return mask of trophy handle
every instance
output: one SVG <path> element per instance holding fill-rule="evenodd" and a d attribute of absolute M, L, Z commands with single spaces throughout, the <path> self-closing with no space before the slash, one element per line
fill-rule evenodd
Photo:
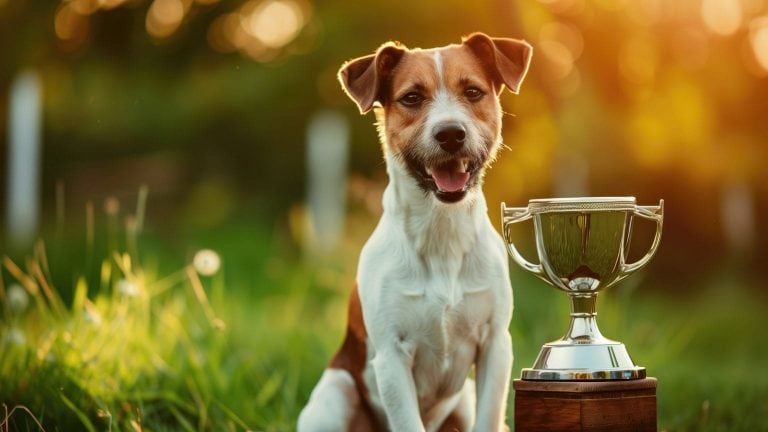
<path fill-rule="evenodd" d="M 636 206 L 633 213 L 636 216 L 655 221 L 657 225 L 656 233 L 650 248 L 646 255 L 634 263 L 627 264 L 625 263 L 621 265 L 622 274 L 627 275 L 646 265 L 654 255 L 660 243 L 663 223 L 664 204 L 664 200 L 661 199 L 658 206 Z"/>
<path fill-rule="evenodd" d="M 542 278 L 545 276 L 541 264 L 533 264 L 523 257 L 518 251 L 512 242 L 509 235 L 508 230 L 511 224 L 520 222 L 533 218 L 528 207 L 507 207 L 502 201 L 501 205 L 502 227 L 502 234 L 509 253 L 516 263 L 526 270 Z"/>

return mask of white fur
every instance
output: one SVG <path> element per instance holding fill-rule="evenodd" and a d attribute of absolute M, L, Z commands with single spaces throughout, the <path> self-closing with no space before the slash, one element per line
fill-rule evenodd
<path fill-rule="evenodd" d="M 325 370 L 320 380 L 311 394 L 308 404 L 298 417 L 298 431 L 309 430 L 319 432 L 336 432 L 346 430 L 348 425 L 360 403 L 360 399 L 353 378 L 346 370 L 329 368 Z"/>
<path fill-rule="evenodd" d="M 452 395 L 462 388 L 472 365 L 477 357 L 477 431 L 499 431 L 503 421 L 512 356 L 508 331 L 512 301 L 505 248 L 501 239 L 488 219 L 485 199 L 479 189 L 470 190 L 467 197 L 458 205 L 445 205 L 417 187 L 395 159 L 387 157 L 390 182 L 384 194 L 384 215 L 363 249 L 358 269 L 358 282 L 368 340 L 369 356 L 373 355 L 372 372 L 364 375 L 368 387 L 378 389 L 378 398 L 372 398 L 374 409 L 386 413 L 392 431 L 420 431 L 431 421 L 430 410 L 438 403 L 441 389 Z"/>
<path fill-rule="evenodd" d="M 391 155 L 385 142 L 385 157 L 390 181 L 383 195 L 383 216 L 361 252 L 358 269 L 358 287 L 366 330 L 368 361 L 362 376 L 373 410 L 378 418 L 387 422 L 390 430 L 400 432 L 435 431 L 453 411 L 477 432 L 503 431 L 512 357 L 511 341 L 508 331 L 512 313 L 512 296 L 505 245 L 488 218 L 485 199 L 479 187 L 470 188 L 461 202 L 447 205 L 419 187 L 399 158 Z M 315 389 L 299 420 L 299 431 L 323 431 L 326 424 L 341 425 L 334 430 L 344 430 L 347 411 L 327 406 L 340 401 L 356 408 L 360 396 L 346 394 L 351 378 L 328 378 L 329 368 Z M 440 151 L 430 133 L 433 126 L 444 121 L 459 121 L 467 128 L 466 144 L 471 152 L 478 152 L 481 145 L 479 130 L 469 115 L 442 84 L 427 113 L 426 133 L 419 144 L 422 153 Z M 442 80 L 442 57 L 436 50 L 433 58 Z M 474 364 L 477 382 L 467 378 Z M 383 121 L 380 125 L 382 140 L 386 137 Z"/>

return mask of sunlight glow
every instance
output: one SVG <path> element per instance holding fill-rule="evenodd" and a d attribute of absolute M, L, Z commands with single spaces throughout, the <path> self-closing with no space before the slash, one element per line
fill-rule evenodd
<path fill-rule="evenodd" d="M 750 42 L 755 59 L 760 67 L 766 72 L 768 72 L 768 16 L 763 16 L 752 21 L 750 25 Z"/>
<path fill-rule="evenodd" d="M 96 0 L 99 4 L 101 9 L 103 9 L 107 10 L 116 8 L 122 5 L 128 1 L 126 0 Z"/>
<path fill-rule="evenodd" d="M 733 34 L 740 28 L 743 17 L 742 5 L 739 0 L 703 0 L 701 7 L 701 15 L 705 25 L 714 33 L 725 36 Z"/>
<path fill-rule="evenodd" d="M 100 5 L 99 0 L 73 0 L 68 3 L 74 10 L 83 15 L 89 15 L 95 12 L 99 9 Z"/>
<path fill-rule="evenodd" d="M 270 0 L 257 6 L 251 14 L 245 17 L 244 27 L 249 34 L 253 36 L 266 46 L 270 48 L 280 48 L 295 38 L 302 27 L 304 23 L 304 18 L 300 7 L 294 1 L 276 0 Z"/>
<path fill-rule="evenodd" d="M 619 70 L 624 78 L 631 83 L 636 84 L 648 84 L 653 82 L 656 73 L 657 63 L 658 62 L 655 49 L 647 38 L 639 37 L 635 37 L 624 44 L 619 54 Z"/>
<path fill-rule="evenodd" d="M 232 13 L 220 15 L 211 25 L 208 32 L 208 41 L 212 48 L 223 53 L 238 51 L 255 60 L 264 62 L 274 59 L 282 49 L 296 38 L 307 23 L 310 10 L 308 4 L 295 0 L 251 0 Z"/>
<path fill-rule="evenodd" d="M 146 28 L 148 33 L 155 38 L 165 38 L 173 34 L 180 26 L 189 5 L 189 0 L 155 0 L 150 7 L 146 17 Z"/>
<path fill-rule="evenodd" d="M 57 36 L 60 40 L 77 43 L 82 42 L 88 34 L 88 21 L 87 17 L 79 12 L 73 5 L 73 3 L 67 3 L 59 7 L 54 19 L 54 29 Z"/>
<path fill-rule="evenodd" d="M 553 80 L 558 80 L 563 79 L 571 73 L 574 65 L 574 57 L 570 50 L 561 42 L 549 40 L 540 42 L 539 48 L 542 53 L 548 60 L 548 70 L 550 75 Z"/>
<path fill-rule="evenodd" d="M 671 42 L 672 50 L 678 62 L 688 69 L 697 70 L 705 66 L 709 58 L 709 39 L 704 31 L 694 26 L 688 26 L 676 30 L 672 37 Z"/>

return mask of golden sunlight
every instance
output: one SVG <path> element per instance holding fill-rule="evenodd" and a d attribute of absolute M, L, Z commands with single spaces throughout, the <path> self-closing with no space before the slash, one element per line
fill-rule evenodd
<path fill-rule="evenodd" d="M 294 39 L 304 25 L 304 17 L 301 8 L 295 2 L 287 0 L 269 0 L 258 5 L 245 19 L 244 27 L 247 32 L 269 48 L 280 48 Z"/>
<path fill-rule="evenodd" d="M 74 10 L 83 15 L 89 15 L 95 12 L 100 8 L 100 4 L 99 0 L 73 0 L 68 3 Z"/>
<path fill-rule="evenodd" d="M 658 61 L 656 51 L 647 37 L 638 36 L 628 40 L 621 49 L 619 54 L 618 65 L 621 76 L 631 84 L 651 84 L 655 77 Z"/>
<path fill-rule="evenodd" d="M 73 3 L 65 3 L 59 7 L 54 19 L 54 29 L 57 36 L 60 40 L 71 43 L 73 45 L 78 45 L 87 38 L 88 28 L 88 18 L 85 14 L 80 13 Z"/>
<path fill-rule="evenodd" d="M 750 42 L 755 59 L 760 67 L 766 72 L 768 73 L 768 16 L 763 16 L 752 21 L 750 25 Z"/>
<path fill-rule="evenodd" d="M 307 4 L 293 0 L 269 0 L 263 1 L 253 0 L 246 3 L 233 13 L 223 14 L 216 19 L 209 28 L 207 38 L 211 47 L 217 51 L 224 53 L 239 51 L 243 54 L 257 61 L 268 61 L 273 59 L 278 55 L 280 50 L 294 40 L 300 33 L 308 19 L 310 9 Z"/>
<path fill-rule="evenodd" d="M 173 34 L 179 27 L 183 19 L 189 4 L 189 0 L 155 0 L 150 7 L 147 13 L 146 20 L 146 28 L 148 33 L 155 38 L 164 38 Z"/>
<path fill-rule="evenodd" d="M 740 28 L 742 21 L 742 6 L 739 0 L 703 0 L 701 7 L 701 16 L 705 25 L 714 33 L 725 36 L 733 34 Z"/>

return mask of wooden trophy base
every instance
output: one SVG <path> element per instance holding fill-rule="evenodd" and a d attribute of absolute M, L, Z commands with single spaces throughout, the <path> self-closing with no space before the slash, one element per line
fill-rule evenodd
<path fill-rule="evenodd" d="M 515 432 L 618 432 L 657 432 L 656 411 L 656 394 L 657 380 L 653 378 L 621 381 L 537 381 L 516 379 L 512 382 L 515 393 Z"/>

